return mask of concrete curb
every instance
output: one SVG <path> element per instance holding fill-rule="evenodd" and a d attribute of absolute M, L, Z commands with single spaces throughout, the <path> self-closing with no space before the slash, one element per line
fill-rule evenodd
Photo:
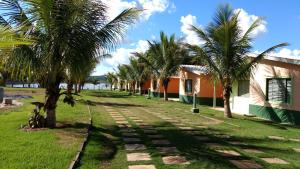
<path fill-rule="evenodd" d="M 87 106 L 90 118 L 89 121 L 89 125 L 86 133 L 86 137 L 85 137 L 83 142 L 81 143 L 83 144 L 80 144 L 78 151 L 76 154 L 76 155 L 72 161 L 69 166 L 69 169 L 75 169 L 78 165 L 79 163 L 84 150 L 89 138 L 91 132 L 92 126 L 92 118 L 90 108 L 88 104 Z"/>

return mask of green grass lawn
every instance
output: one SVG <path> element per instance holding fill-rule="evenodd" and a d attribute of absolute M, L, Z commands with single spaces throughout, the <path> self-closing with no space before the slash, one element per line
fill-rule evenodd
<path fill-rule="evenodd" d="M 300 129 L 294 126 L 288 126 L 277 124 L 263 120 L 235 115 L 233 119 L 229 119 L 223 118 L 223 112 L 217 111 L 204 106 L 199 106 L 201 114 L 192 114 L 190 111 L 191 105 L 177 102 L 165 102 L 160 99 L 147 99 L 143 96 L 129 96 L 124 92 L 109 92 L 105 91 L 97 92 L 85 91 L 86 99 L 92 100 L 94 104 L 91 108 L 93 116 L 94 124 L 92 135 L 82 159 L 80 168 L 102 168 L 113 169 L 126 168 L 132 164 L 154 164 L 158 169 L 181 168 L 197 169 L 202 168 L 209 169 L 226 168 L 230 169 L 235 168 L 229 161 L 229 159 L 242 159 L 241 157 L 225 158 L 211 149 L 207 148 L 203 142 L 196 140 L 193 136 L 185 134 L 175 126 L 148 112 L 158 112 L 174 118 L 192 121 L 196 125 L 204 125 L 210 127 L 207 129 L 201 129 L 202 135 L 209 136 L 215 142 L 222 144 L 226 150 L 234 150 L 243 155 L 243 159 L 250 159 L 255 161 L 267 169 L 296 169 L 300 168 L 300 154 L 293 151 L 292 148 L 300 148 L 300 142 L 271 140 L 267 136 L 273 135 L 288 138 L 295 138 L 300 139 Z M 134 113 L 145 121 L 151 124 L 173 144 L 191 163 L 190 165 L 164 165 L 161 156 L 140 129 L 137 129 L 152 158 L 151 162 L 126 162 L 126 154 L 119 130 L 115 123 L 103 106 L 110 106 L 124 115 L 123 109 L 127 109 Z M 260 159 L 260 157 L 277 157 L 288 162 L 288 165 L 269 164 Z M 265 153 L 259 154 L 247 153 L 243 151 L 243 148 L 259 149 Z M 227 143 L 231 141 L 238 141 L 248 145 L 234 145 Z M 220 134 L 230 135 L 232 138 L 222 138 L 215 135 Z M 131 121 L 132 127 L 136 127 L 135 123 Z M 219 120 L 220 121 L 211 120 L 211 118 Z"/>
<path fill-rule="evenodd" d="M 11 169 L 35 169 L 39 168 L 56 169 L 68 168 L 69 164 L 75 156 L 80 144 L 83 140 L 83 134 L 86 129 L 89 117 L 86 105 L 79 103 L 73 108 L 65 104 L 60 101 L 57 110 L 57 117 L 58 123 L 66 125 L 66 128 L 52 129 L 46 129 L 38 131 L 33 131 L 27 132 L 20 129 L 21 125 L 25 125 L 34 106 L 29 103 L 32 101 L 43 101 L 44 93 L 44 89 L 21 89 L 5 88 L 5 92 L 9 94 L 19 94 L 32 96 L 32 99 L 24 99 L 20 101 L 25 104 L 21 107 L 6 110 L 0 109 L 0 134 L 1 132 L 0 141 L 0 168 Z"/>
<path fill-rule="evenodd" d="M 172 101 L 166 102 L 160 99 L 148 99 L 144 96 L 130 96 L 125 92 L 95 91 L 82 91 L 80 99 L 88 100 L 92 103 L 90 107 L 93 118 L 93 124 L 91 136 L 89 140 L 81 160 L 79 168 L 84 169 L 127 169 L 129 165 L 138 164 L 153 164 L 158 169 L 181 169 L 185 168 L 192 169 L 231 169 L 236 168 L 229 161 L 229 159 L 241 159 L 241 157 L 226 158 L 209 148 L 201 141 L 196 140 L 193 136 L 185 133 L 177 127 L 170 123 L 156 116 L 153 112 L 177 119 L 190 121 L 195 125 L 208 126 L 208 129 L 198 129 L 202 135 L 210 137 L 213 141 L 222 145 L 225 149 L 234 150 L 243 155 L 243 159 L 250 159 L 255 161 L 267 169 L 300 169 L 300 154 L 293 151 L 292 148 L 300 148 L 300 142 L 271 140 L 267 136 L 271 135 L 280 136 L 287 138 L 296 138 L 300 139 L 300 129 L 294 126 L 287 126 L 273 123 L 258 119 L 235 115 L 233 119 L 229 119 L 223 118 L 223 112 L 217 111 L 204 106 L 199 106 L 201 114 L 194 114 L 190 112 L 191 105 Z M 29 114 L 34 107 L 29 103 L 32 101 L 42 101 L 44 96 L 42 89 L 15 89 L 5 88 L 6 92 L 12 94 L 21 94 L 34 96 L 32 99 L 23 99 L 24 106 L 18 108 L 7 110 L 0 110 L 0 130 L 1 134 L 0 141 L 0 168 L 23 168 L 49 168 L 58 169 L 67 168 L 74 157 L 83 139 L 83 134 L 86 129 L 89 117 L 86 105 L 79 100 L 74 108 L 64 104 L 60 100 L 57 110 L 57 117 L 58 123 L 68 124 L 66 128 L 56 129 L 47 129 L 38 131 L 26 132 L 19 129 L 22 124 L 26 124 Z M 119 129 L 113 119 L 106 110 L 104 106 L 112 107 L 115 111 L 123 114 L 141 136 L 142 141 L 147 147 L 146 152 L 150 153 L 152 160 L 144 162 L 126 162 L 126 153 Z M 128 110 L 151 125 L 155 126 L 156 130 L 168 140 L 190 161 L 190 165 L 167 165 L 163 164 L 161 155 L 158 151 L 152 144 L 150 140 L 134 122 L 129 119 L 124 109 Z M 268 164 L 261 160 L 260 157 L 278 157 L 290 163 L 286 165 L 280 165 Z M 265 152 L 261 154 L 246 153 L 242 148 L 253 148 Z M 248 145 L 235 145 L 229 144 L 229 141 L 239 141 Z M 230 135 L 232 138 L 222 138 L 219 134 Z"/>

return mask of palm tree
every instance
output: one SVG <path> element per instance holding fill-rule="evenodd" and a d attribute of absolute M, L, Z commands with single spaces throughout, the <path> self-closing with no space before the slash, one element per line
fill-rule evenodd
<path fill-rule="evenodd" d="M 82 65 L 87 66 L 86 63 L 112 50 L 118 43 L 128 25 L 134 22 L 138 17 L 140 10 L 134 9 L 126 9 L 114 19 L 108 21 L 107 12 L 107 8 L 101 1 L 79 0 L 2 0 L 0 3 L 0 8 L 3 12 L 3 16 L 7 17 L 10 27 L 23 25 L 23 29 L 19 32 L 23 35 L 29 35 L 35 38 L 33 45 L 24 45 L 15 48 L 9 58 L 11 64 L 19 71 L 42 75 L 45 79 L 46 94 L 44 107 L 46 114 L 46 125 L 51 128 L 56 126 L 56 109 L 58 98 L 66 92 L 60 92 L 60 84 L 65 78 L 66 70 L 73 66 L 79 69 L 76 73 L 81 72 Z"/>
<path fill-rule="evenodd" d="M 131 57 L 130 60 L 130 64 L 133 69 L 135 73 L 135 78 L 140 90 L 140 95 L 142 95 L 142 88 L 145 81 L 149 79 L 150 76 L 150 72 L 144 61 L 143 63 L 143 59 L 140 58 L 147 56 L 145 55 L 147 54 L 140 52 L 136 52 L 131 54 L 135 57 Z"/>
<path fill-rule="evenodd" d="M 123 64 L 122 65 L 118 65 L 117 70 L 117 74 L 116 74 L 119 80 L 118 82 L 120 86 L 120 89 L 123 89 L 124 84 L 125 86 L 125 91 L 128 91 L 128 87 L 127 82 L 128 84 L 127 79 L 127 74 L 128 74 L 126 66 Z"/>
<path fill-rule="evenodd" d="M 201 40 L 205 42 L 204 45 L 193 48 L 198 57 L 200 57 L 206 61 L 209 69 L 214 77 L 220 80 L 223 87 L 224 111 L 224 116 L 231 118 L 232 116 L 230 108 L 230 97 L 232 90 L 232 85 L 235 81 L 249 77 L 251 70 L 264 56 L 278 48 L 288 45 L 287 43 L 283 43 L 273 46 L 259 54 L 253 59 L 249 59 L 248 55 L 250 54 L 252 48 L 253 32 L 261 23 L 262 19 L 260 18 L 254 21 L 244 34 L 239 24 L 239 12 L 235 13 L 231 7 L 227 4 L 219 7 L 213 20 L 204 30 L 195 26 L 190 27 L 198 36 Z"/>
<path fill-rule="evenodd" d="M 113 84 L 114 86 L 117 82 L 117 77 L 114 73 L 110 72 L 109 71 L 106 75 L 107 82 L 110 84 L 110 88 L 111 92 L 113 88 Z"/>
<path fill-rule="evenodd" d="M 177 40 L 176 41 L 174 33 L 170 38 L 162 32 L 160 34 L 160 42 L 149 42 L 150 47 L 148 51 L 146 56 L 138 55 L 142 60 L 151 70 L 154 76 L 161 80 L 164 90 L 164 100 L 167 101 L 168 99 L 167 92 L 168 86 L 170 79 L 171 76 L 175 75 L 178 71 L 179 65 L 184 63 L 188 57 L 188 52 L 186 49 L 185 44 L 182 43 L 181 40 Z"/>

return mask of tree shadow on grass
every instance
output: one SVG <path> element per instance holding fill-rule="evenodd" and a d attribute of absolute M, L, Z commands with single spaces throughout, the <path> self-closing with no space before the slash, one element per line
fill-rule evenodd
<path fill-rule="evenodd" d="M 127 98 L 133 96 L 129 94 L 130 93 L 118 92 L 113 92 L 97 91 L 93 91 L 95 92 L 88 94 L 91 96 L 97 97 L 112 98 Z"/>

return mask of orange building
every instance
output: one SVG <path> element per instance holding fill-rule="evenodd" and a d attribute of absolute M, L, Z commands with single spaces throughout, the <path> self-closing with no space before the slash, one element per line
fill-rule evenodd
<path fill-rule="evenodd" d="M 214 86 L 214 81 L 205 68 L 206 67 L 191 65 L 182 65 L 180 66 L 180 70 L 179 97 L 180 101 L 187 103 L 192 103 L 193 101 L 193 95 L 195 92 L 196 96 L 196 100 L 197 104 L 206 105 L 212 106 L 214 101 L 213 100 L 215 94 L 216 98 L 216 106 L 223 106 L 223 104 L 222 87 L 220 83 L 215 84 Z"/>
<path fill-rule="evenodd" d="M 150 89 L 151 85 L 151 79 L 150 79 L 148 80 L 147 80 L 144 82 L 141 90 L 142 90 L 142 94 L 148 94 L 148 90 Z"/>
<path fill-rule="evenodd" d="M 172 76 L 174 77 L 170 77 L 170 79 L 167 90 L 168 96 L 170 98 L 178 98 L 179 96 L 179 77 L 177 76 Z M 162 81 L 158 79 L 159 80 L 153 79 L 151 79 L 151 94 L 150 92 L 151 97 L 163 97 L 164 95 L 164 88 L 162 84 Z"/>

